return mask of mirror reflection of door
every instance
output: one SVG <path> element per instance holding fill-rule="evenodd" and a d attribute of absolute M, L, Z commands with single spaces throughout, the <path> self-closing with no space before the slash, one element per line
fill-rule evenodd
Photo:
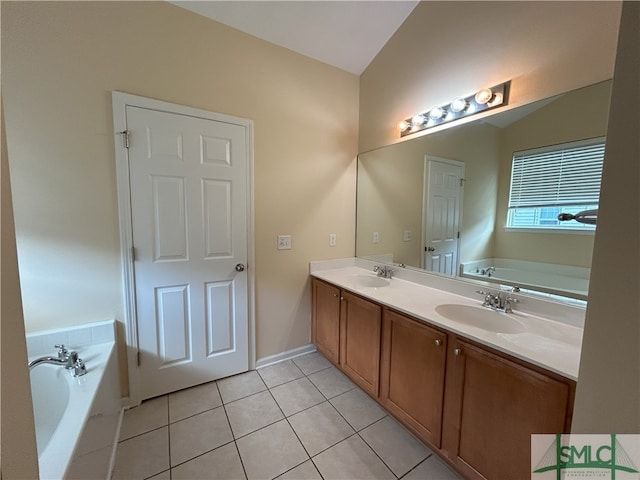
<path fill-rule="evenodd" d="M 464 163 L 435 157 L 425 156 L 426 187 L 425 198 L 424 238 L 423 268 L 429 271 L 450 275 L 455 275 L 458 268 L 459 257 L 458 253 L 462 198 L 462 187 L 464 171 Z"/>

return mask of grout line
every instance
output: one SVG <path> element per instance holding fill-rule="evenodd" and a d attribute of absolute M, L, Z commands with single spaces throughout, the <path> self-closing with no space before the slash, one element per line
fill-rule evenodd
<path fill-rule="evenodd" d="M 233 439 L 229 441 L 216 447 L 206 451 L 186 460 L 179 463 L 170 467 L 171 470 L 178 467 L 190 462 L 198 458 L 208 454 L 217 450 L 232 443 L 235 443 Z"/>
<path fill-rule="evenodd" d="M 421 465 L 425 462 L 433 455 L 435 454 L 431 453 L 427 455 L 428 456 L 412 468 L 401 477 L 398 478 L 400 479 L 405 478 L 411 472 L 418 468 Z"/>

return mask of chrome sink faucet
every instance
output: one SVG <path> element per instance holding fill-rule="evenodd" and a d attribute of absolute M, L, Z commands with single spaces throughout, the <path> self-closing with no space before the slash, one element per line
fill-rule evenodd
<path fill-rule="evenodd" d="M 63 366 L 66 370 L 71 370 L 74 377 L 81 376 L 87 373 L 86 367 L 83 360 L 79 358 L 78 353 L 74 351 L 67 350 L 66 346 L 62 344 L 54 346 L 59 349 L 56 357 L 50 356 L 46 356 L 35 359 L 27 364 L 30 370 L 41 364 L 51 364 Z"/>
<path fill-rule="evenodd" d="M 518 299 L 507 295 L 505 295 L 501 292 L 494 292 L 496 293 L 481 291 L 475 292 L 485 296 L 483 301 L 482 306 L 506 313 L 513 313 L 512 304 L 518 302 Z"/>
<path fill-rule="evenodd" d="M 378 277 L 382 277 L 388 279 L 392 279 L 393 269 L 388 266 L 384 265 L 377 265 L 373 267 L 373 271 L 377 274 Z"/>

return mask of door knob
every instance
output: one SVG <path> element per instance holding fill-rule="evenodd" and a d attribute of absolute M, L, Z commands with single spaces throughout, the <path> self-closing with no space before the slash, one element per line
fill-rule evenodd
<path fill-rule="evenodd" d="M 427 246 L 427 251 L 430 252 L 436 251 L 435 250 L 435 248 L 430 246 L 428 248 Z"/>
<path fill-rule="evenodd" d="M 241 272 L 245 270 L 245 268 L 244 264 L 240 263 L 239 263 L 235 266 L 235 270 L 239 272 Z"/>

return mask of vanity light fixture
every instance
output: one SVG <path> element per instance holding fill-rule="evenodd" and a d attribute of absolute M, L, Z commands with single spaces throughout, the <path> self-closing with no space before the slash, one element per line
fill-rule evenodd
<path fill-rule="evenodd" d="M 451 102 L 450 106 L 450 110 L 455 113 L 458 113 L 463 111 L 467 108 L 468 104 L 465 98 L 461 97 L 457 97 Z"/>
<path fill-rule="evenodd" d="M 429 112 L 429 118 L 432 120 L 439 120 L 443 118 L 445 114 L 445 110 L 443 108 L 439 107 L 433 107 Z"/>
<path fill-rule="evenodd" d="M 419 113 L 398 123 L 398 127 L 401 133 L 401 137 L 411 134 L 484 111 L 503 105 L 508 104 L 508 95 L 510 80 L 501 84 L 488 88 L 482 89 L 475 93 L 465 97 L 457 97 L 448 104 L 434 107 L 423 113 Z"/>

